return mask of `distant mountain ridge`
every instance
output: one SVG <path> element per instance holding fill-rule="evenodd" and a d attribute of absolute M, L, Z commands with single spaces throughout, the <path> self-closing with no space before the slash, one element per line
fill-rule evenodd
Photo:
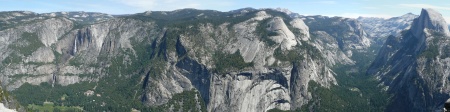
<path fill-rule="evenodd" d="M 60 17 L 64 17 L 69 19 L 75 21 L 80 24 L 91 24 L 96 23 L 107 20 L 113 18 L 113 16 L 108 14 L 103 13 L 91 12 L 85 12 L 81 11 L 73 12 L 63 12 L 43 13 L 36 13 L 28 11 L 6 11 L 4 12 L 0 12 L 0 30 L 1 30 L 19 25 L 23 23 L 30 22 L 41 21 L 50 18 Z"/>
<path fill-rule="evenodd" d="M 383 18 L 369 17 L 361 17 L 357 18 L 357 20 L 363 23 L 363 27 L 364 29 L 368 34 L 370 38 L 377 41 L 382 44 L 386 39 L 387 37 L 391 35 L 395 36 L 399 36 L 401 31 L 406 30 L 410 28 L 413 20 L 419 16 L 411 13 L 407 13 L 407 14 L 398 17 L 394 17 L 387 19 Z"/>

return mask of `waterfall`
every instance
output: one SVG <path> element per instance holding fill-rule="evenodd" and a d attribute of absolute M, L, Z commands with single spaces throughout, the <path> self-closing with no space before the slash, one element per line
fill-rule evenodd
<path fill-rule="evenodd" d="M 73 55 L 75 55 L 77 47 L 77 38 L 75 38 L 74 44 Z"/>
<path fill-rule="evenodd" d="M 53 81 L 52 82 L 52 86 L 53 88 L 56 81 L 56 74 L 54 73 L 52 77 Z"/>

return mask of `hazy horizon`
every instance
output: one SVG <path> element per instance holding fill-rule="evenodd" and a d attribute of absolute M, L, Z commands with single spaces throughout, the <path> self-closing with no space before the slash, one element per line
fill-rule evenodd
<path fill-rule="evenodd" d="M 431 8 L 441 13 L 447 22 L 450 22 L 450 3 L 443 1 L 436 0 L 424 1 L 417 1 L 399 0 L 395 1 L 381 0 L 344 0 L 340 1 L 334 0 L 307 0 L 301 1 L 287 0 L 282 2 L 273 0 L 269 0 L 264 2 L 253 0 L 244 1 L 234 0 L 217 0 L 213 1 L 203 0 L 101 0 L 91 1 L 87 0 L 71 1 L 63 1 L 41 0 L 37 1 L 31 0 L 0 0 L 3 4 L 0 4 L 0 11 L 30 11 L 38 13 L 65 12 L 79 11 L 90 12 L 96 12 L 105 13 L 113 15 L 130 14 L 141 13 L 147 11 L 169 11 L 187 8 L 193 8 L 203 10 L 215 10 L 224 12 L 243 8 L 250 7 L 257 9 L 264 8 L 279 8 L 288 9 L 292 12 L 307 16 L 312 15 L 336 16 L 352 18 L 363 17 L 379 17 L 384 18 L 397 17 L 409 13 L 419 15 L 422 8 Z"/>

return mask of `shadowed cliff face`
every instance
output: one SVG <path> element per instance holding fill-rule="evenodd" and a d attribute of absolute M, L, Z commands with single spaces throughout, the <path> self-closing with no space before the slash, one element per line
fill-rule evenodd
<path fill-rule="evenodd" d="M 376 59 L 366 73 L 377 76 L 388 91 L 394 95 L 386 111 L 432 111 L 442 109 L 443 104 L 449 96 L 448 93 L 449 91 L 447 82 L 448 80 L 448 67 L 447 63 L 450 58 L 446 53 L 448 48 L 449 40 L 447 24 L 439 13 L 431 9 L 423 9 L 420 16 L 414 20 L 410 29 L 402 32 L 402 35 L 397 37 L 391 36 L 387 39 L 385 44 L 381 49 Z"/>

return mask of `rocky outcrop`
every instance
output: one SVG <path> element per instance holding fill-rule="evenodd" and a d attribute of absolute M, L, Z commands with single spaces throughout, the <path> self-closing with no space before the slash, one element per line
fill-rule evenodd
<path fill-rule="evenodd" d="M 366 73 L 377 76 L 386 87 L 388 92 L 393 94 L 392 102 L 388 106 L 387 111 L 433 111 L 441 109 L 444 103 L 449 96 L 448 92 L 450 91 L 447 84 L 448 76 L 447 60 L 450 60 L 449 56 L 445 53 L 449 43 L 448 42 L 449 39 L 447 25 L 440 14 L 431 9 L 423 9 L 420 16 L 414 20 L 410 30 L 403 32 L 401 36 L 390 36 L 383 47 L 380 51 L 376 59 Z"/>
<path fill-rule="evenodd" d="M 294 18 L 290 23 L 293 27 L 299 29 L 300 33 L 304 36 L 301 37 L 303 37 L 302 40 L 304 41 L 308 41 L 310 39 L 309 28 L 304 22 L 302 19 L 298 18 Z"/>
<path fill-rule="evenodd" d="M 282 19 L 283 18 L 275 17 L 268 23 L 268 28 L 267 28 L 269 31 L 274 32 L 278 34 L 277 36 L 270 36 L 270 40 L 271 39 L 277 43 L 281 43 L 282 47 L 281 46 L 282 50 L 291 50 L 293 46 L 297 45 L 297 40 L 296 42 L 295 36 L 288 28 Z"/>

